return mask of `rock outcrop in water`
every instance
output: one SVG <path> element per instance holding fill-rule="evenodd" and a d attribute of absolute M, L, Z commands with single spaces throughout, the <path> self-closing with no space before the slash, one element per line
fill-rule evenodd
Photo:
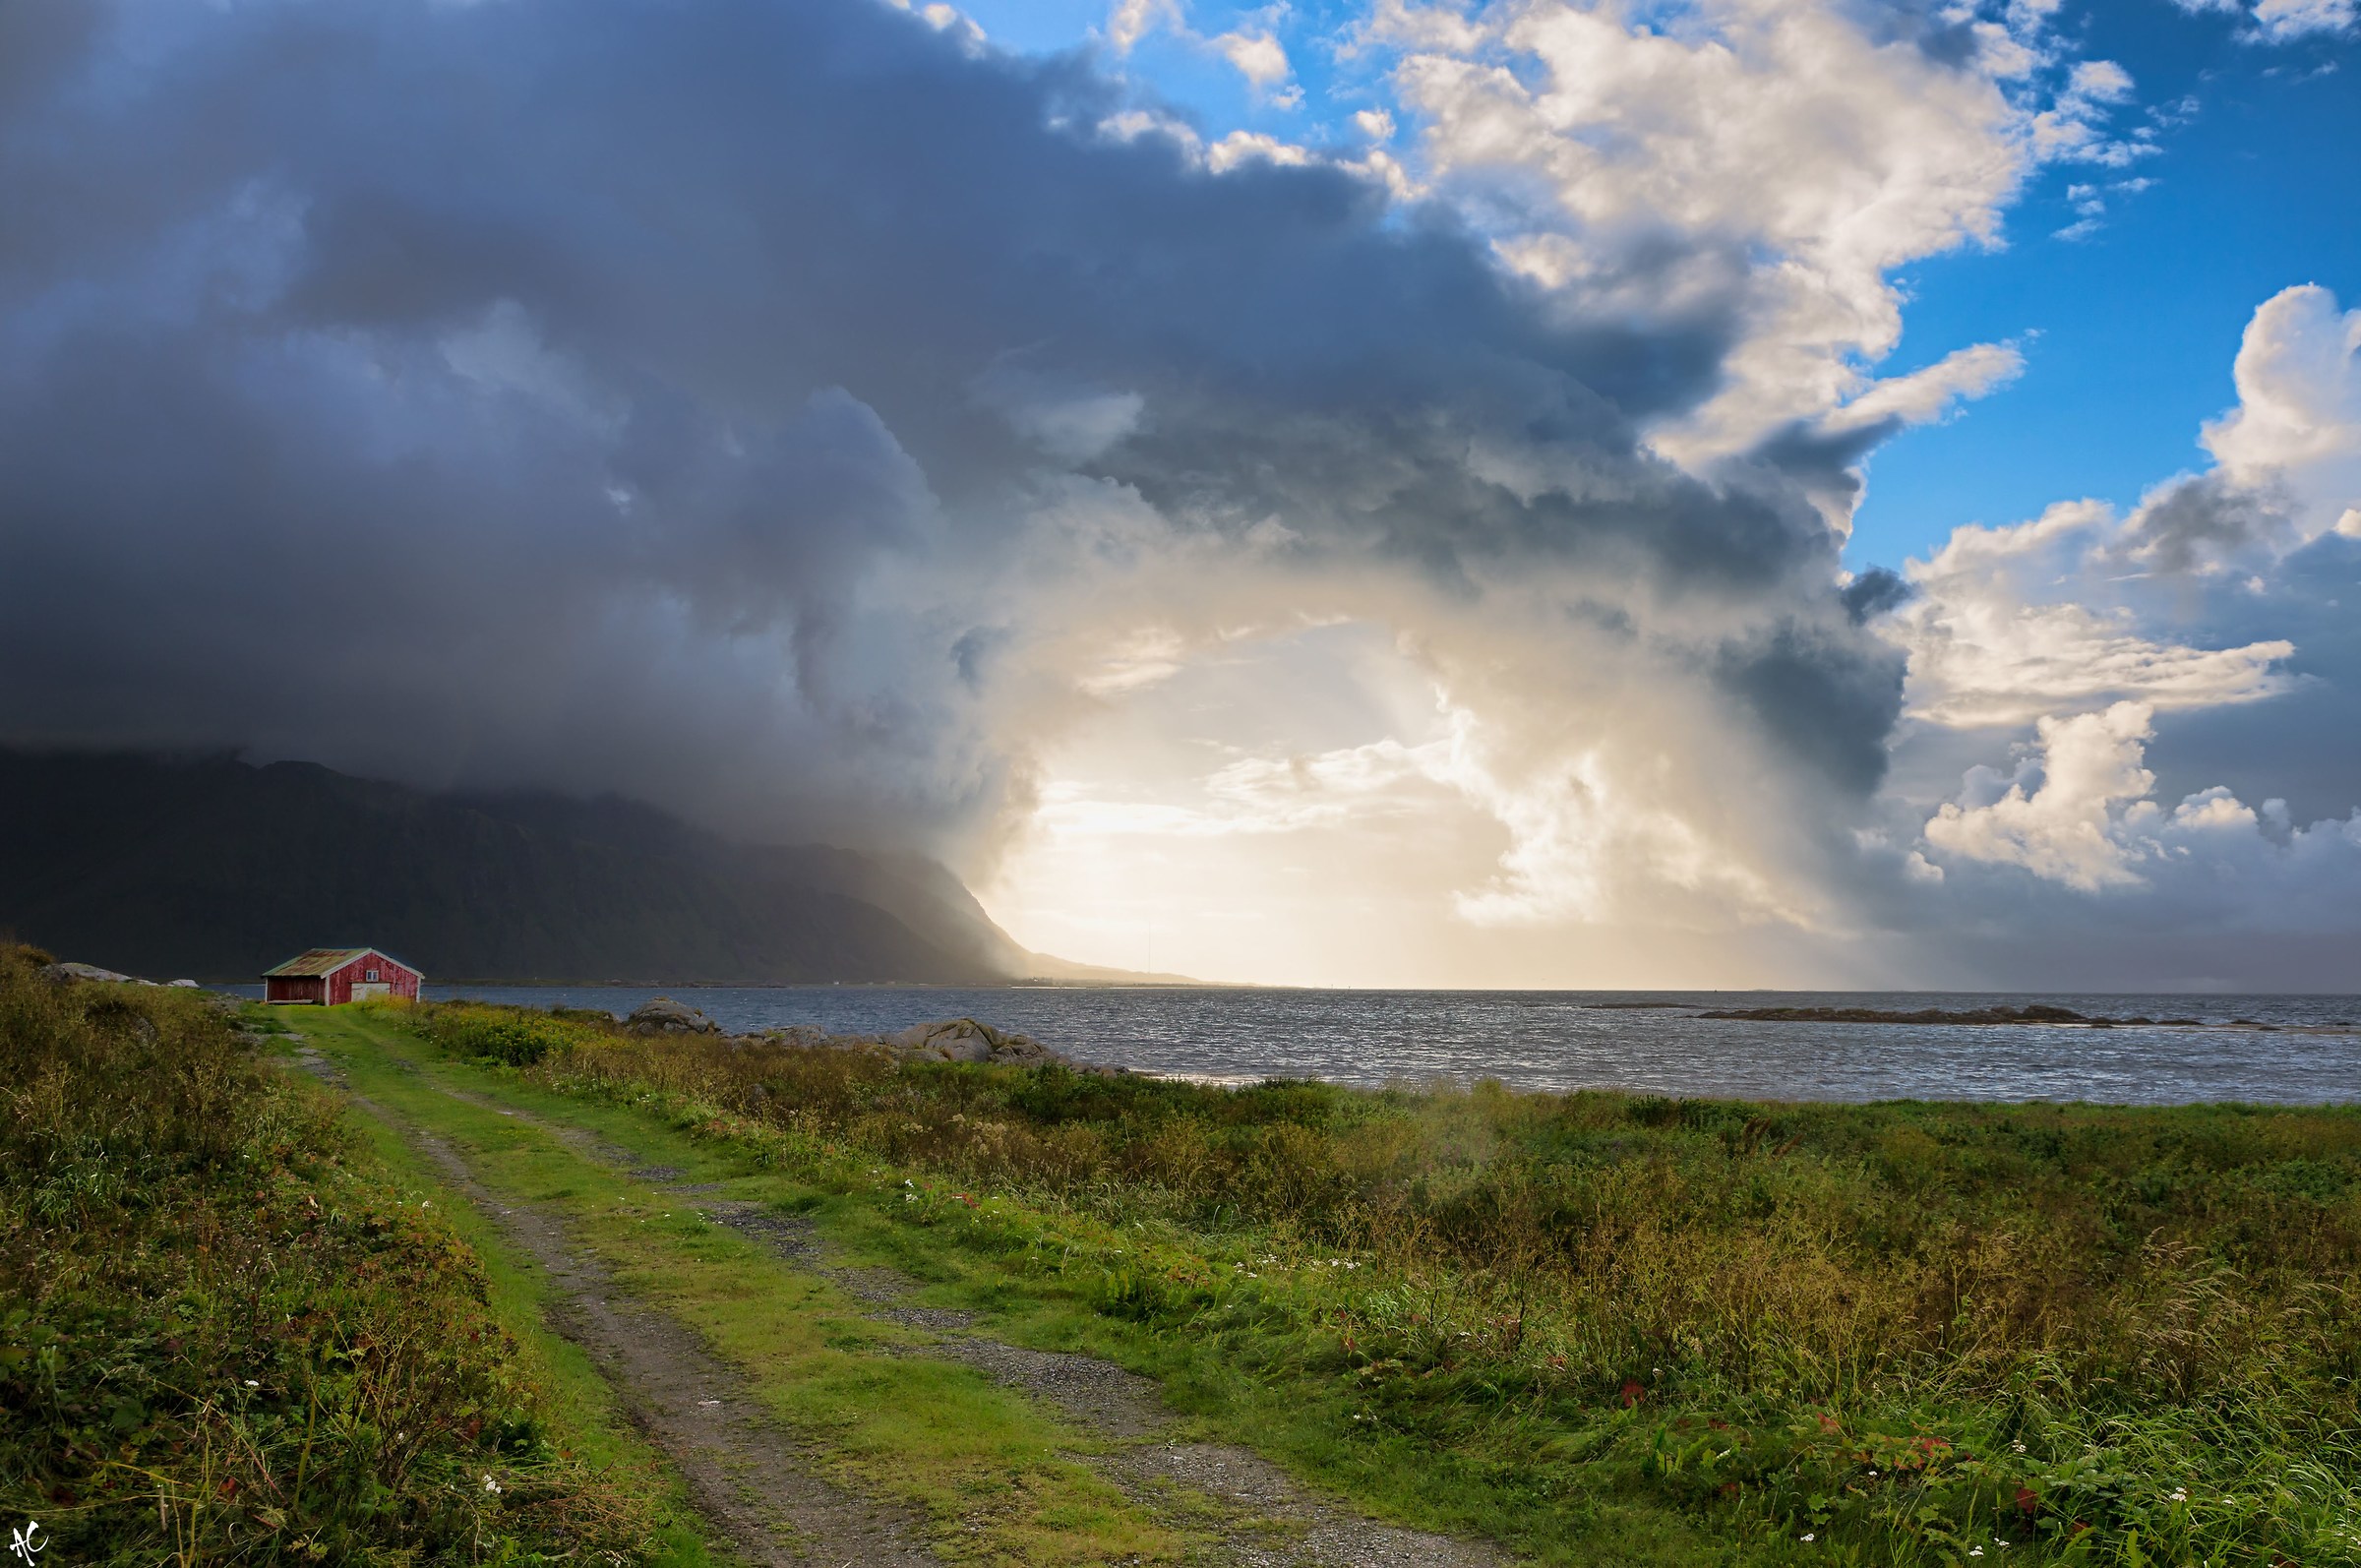
<path fill-rule="evenodd" d="M 2098 1021 L 2072 1009 L 2042 1004 L 2029 1004 L 2019 1007 L 1997 1006 L 1968 1010 L 1922 1009 L 1907 1011 L 1856 1007 L 1782 1006 L 1707 1010 L 1698 1015 L 1705 1018 L 1762 1021 L 1878 1023 L 1935 1025 L 2088 1024 Z"/>

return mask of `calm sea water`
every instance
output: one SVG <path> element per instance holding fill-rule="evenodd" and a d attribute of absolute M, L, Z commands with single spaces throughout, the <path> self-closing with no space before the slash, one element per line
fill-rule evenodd
<path fill-rule="evenodd" d="M 671 988 L 733 1033 L 802 1023 L 840 1033 L 876 1033 L 964 1014 L 1032 1036 L 1081 1058 L 1225 1082 L 1293 1075 L 1367 1085 L 1492 1077 L 1521 1088 L 1609 1087 L 1681 1096 L 1859 1101 L 1900 1098 L 2088 1101 L 2161 1104 L 2228 1100 L 2294 1104 L 2361 1101 L 2361 996 L 1848 994 L 1424 992 L 1161 989 L 908 989 L 794 988 Z M 2215 1028 L 1939 1027 L 1717 1021 L 1696 1017 L 1696 1007 L 1767 1005 L 1962 1009 L 2039 1000 L 2094 1015 L 2248 1020 L 2292 1029 L 2333 1027 L 2342 1033 L 2261 1032 Z M 658 992 L 637 988 L 430 988 L 430 995 L 628 1010 Z M 1671 1004 L 1650 1011 L 1598 1006 L 1616 1001 Z"/>

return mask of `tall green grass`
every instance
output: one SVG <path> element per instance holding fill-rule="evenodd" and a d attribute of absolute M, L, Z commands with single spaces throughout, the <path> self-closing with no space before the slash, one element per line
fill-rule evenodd
<path fill-rule="evenodd" d="M 33 950 L 0 946 L 0 1530 L 39 1522 L 48 1563 L 633 1563 L 652 1531 L 638 1495 L 591 1477 L 557 1449 L 486 1301 L 479 1262 L 435 1212 L 407 1201 L 350 1142 L 330 1105 L 267 1064 L 225 1012 L 193 992 L 44 980 Z"/>
<path fill-rule="evenodd" d="M 1218 1338 L 1255 1376 L 1352 1406 L 1344 1441 L 1428 1452 L 1488 1492 L 1498 1517 L 1542 1517 L 1567 1497 L 1635 1494 L 1689 1510 L 1704 1528 L 1775 1558 L 1856 1562 L 2361 1563 L 2361 1116 L 2347 1110 L 1937 1105 L 1771 1105 L 1474 1090 L 1358 1092 L 1308 1082 L 1229 1090 L 1041 1069 L 896 1065 L 875 1055 L 623 1034 L 569 1022 L 570 1040 L 526 1070 L 543 1084 L 770 1128 L 767 1153 L 853 1189 L 887 1165 L 1130 1236 L 1092 1258 L 1098 1311 L 1165 1333 Z M 921 1224 L 939 1204 L 888 1205 Z"/>
<path fill-rule="evenodd" d="M 417 1031 L 450 1054 L 465 1058 L 521 1067 L 583 1045 L 596 1044 L 613 1037 L 613 1028 L 601 1028 L 595 1019 L 612 1024 L 612 1015 L 581 1009 L 559 1008 L 546 1011 L 458 1001 L 422 1006 L 386 1004 L 409 1021 Z"/>

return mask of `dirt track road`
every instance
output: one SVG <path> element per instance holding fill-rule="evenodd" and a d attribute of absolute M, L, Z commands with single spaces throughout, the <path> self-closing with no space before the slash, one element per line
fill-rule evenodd
<path fill-rule="evenodd" d="M 1080 1438 L 1068 1456 L 1102 1477 L 1180 1547 L 1162 1559 L 1231 1568 L 1498 1568 L 1508 1560 L 1487 1546 L 1374 1522 L 1307 1488 L 1244 1447 L 1188 1439 L 1151 1382 L 1102 1358 L 1016 1347 L 983 1332 L 971 1314 L 912 1304 L 916 1284 L 884 1268 L 850 1266 L 831 1257 L 812 1224 L 757 1204 L 724 1198 L 591 1133 L 503 1101 L 495 1090 L 435 1085 L 437 1092 L 539 1131 L 585 1165 L 643 1187 L 651 1203 L 693 1210 L 762 1247 L 782 1278 L 821 1279 L 857 1302 L 867 1318 L 908 1331 L 896 1355 L 954 1361 L 1042 1406 Z M 358 1110 L 391 1127 L 483 1217 L 513 1255 L 533 1262 L 546 1280 L 549 1325 L 586 1351 L 635 1421 L 676 1466 L 711 1529 L 755 1564 L 912 1568 L 957 1558 L 962 1529 L 841 1483 L 827 1455 L 769 1416 L 757 1396 L 748 1368 L 731 1362 L 656 1302 L 633 1297 L 576 1233 L 562 1206 L 530 1202 L 488 1184 L 462 1148 L 410 1116 L 354 1091 L 333 1062 L 308 1044 L 297 1053 L 300 1065 L 343 1089 Z"/>

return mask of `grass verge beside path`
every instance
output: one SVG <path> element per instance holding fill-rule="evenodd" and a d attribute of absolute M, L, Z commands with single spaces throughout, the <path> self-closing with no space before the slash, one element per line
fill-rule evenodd
<path fill-rule="evenodd" d="M 829 1282 L 801 1272 L 647 1183 L 596 1161 L 528 1117 L 501 1115 L 503 1105 L 539 1113 L 725 1187 L 730 1197 L 778 1199 L 782 1184 L 725 1151 L 701 1147 L 628 1114 L 527 1089 L 513 1077 L 441 1060 L 409 1061 L 422 1046 L 383 1010 L 291 1013 L 288 1020 L 336 1063 L 361 1095 L 451 1143 L 482 1184 L 507 1199 L 557 1213 L 622 1291 L 666 1312 L 745 1372 L 752 1391 L 774 1414 L 811 1439 L 817 1459 L 840 1480 L 912 1506 L 928 1521 L 939 1550 L 951 1558 L 1009 1564 L 1182 1563 L 1200 1545 L 1187 1531 L 1125 1495 L 1087 1461 L 1104 1446 L 971 1368 L 921 1355 L 925 1334 L 871 1320 Z"/>
<path fill-rule="evenodd" d="M 780 1042 L 633 1037 L 585 1017 L 444 1004 L 404 1020 L 498 1086 L 679 1165 L 700 1146 L 712 1170 L 772 1173 L 745 1189 L 810 1214 L 830 1236 L 935 1282 L 939 1304 L 988 1310 L 1006 1338 L 1105 1355 L 1158 1377 L 1180 1409 L 1396 1518 L 1510 1541 L 1549 1561 L 1578 1562 L 2258 1564 L 2361 1564 L 2361 1115 L 2349 1108 L 1763 1105 L 1503 1091 L 1362 1093 L 1306 1082 L 1233 1090 L 1044 1070 L 924 1064 Z"/>
<path fill-rule="evenodd" d="M 269 1064 L 216 1004 L 189 991 L 45 979 L 42 953 L 0 946 L 0 1525 L 58 1564 L 326 1563 L 694 1563 L 666 1546 L 641 1478 L 602 1471 L 595 1420 L 579 1420 L 504 1327 L 500 1290 L 451 1224 L 360 1145 L 327 1094 Z"/>

